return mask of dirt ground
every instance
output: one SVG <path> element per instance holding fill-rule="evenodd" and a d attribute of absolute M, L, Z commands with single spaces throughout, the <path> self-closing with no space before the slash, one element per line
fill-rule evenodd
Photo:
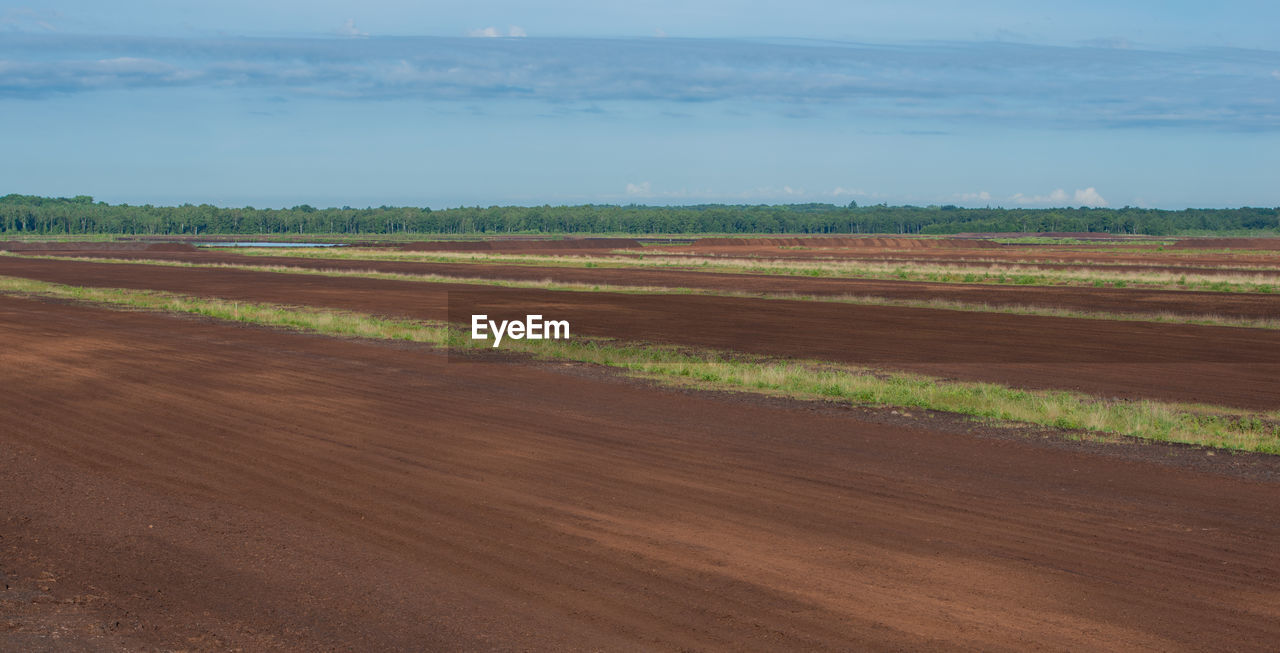
<path fill-rule="evenodd" d="M 1276 254 L 1280 238 L 1252 239 L 1248 247 L 1238 247 L 1233 251 L 1216 251 L 1235 247 L 1228 241 L 1206 240 L 1202 241 L 1186 240 L 1182 246 L 1161 249 L 1144 246 L 1146 251 L 1134 252 L 1134 247 L 1119 247 L 1112 245 L 996 245 L 982 241 L 958 240 L 938 241 L 945 246 L 899 246 L 879 240 L 863 246 L 820 247 L 812 246 L 778 246 L 711 243 L 646 247 L 645 252 L 668 255 L 798 259 L 829 258 L 872 261 L 885 260 L 939 264 L 966 262 L 984 262 L 1011 264 L 1027 260 L 1042 261 L 1046 263 L 1131 266 L 1162 266 L 1167 269 L 1226 266 L 1275 266 L 1280 260 Z"/>
<path fill-rule="evenodd" d="M 735 350 L 753 354 L 809 358 L 925 372 L 950 378 L 984 380 L 1026 387 L 1071 389 L 1116 399 L 1152 398 L 1269 410 L 1276 410 L 1280 393 L 1280 331 L 1256 329 L 1062 318 L 1007 314 L 725 297 L 565 292 L 258 272 L 229 269 L 165 268 L 144 265 L 0 258 L 0 274 L 78 285 L 155 289 L 249 301 L 301 304 L 431 320 L 477 312 L 508 315 L 535 312 L 552 319 L 569 319 L 576 334 Z"/>
<path fill-rule="evenodd" d="M 1124 448 L 1126 455 L 989 433 L 964 422 L 927 414 L 893 420 L 831 406 L 662 389 L 612 378 L 580 367 L 500 362 L 451 363 L 424 348 L 342 340 L 167 316 L 0 297 L 0 573 L 0 650 L 922 650 L 1272 650 L 1280 637 L 1280 492 L 1272 459 L 1150 445 Z M 252 286 L 241 277 L 215 277 L 230 288 Z"/>
<path fill-rule="evenodd" d="M 621 285 L 824 296 L 866 296 L 910 300 L 946 300 L 1006 307 L 1025 306 L 1117 313 L 1169 313 L 1181 315 L 1268 319 L 1280 317 L 1280 294 L 1213 292 L 1167 290 L 956 284 L 885 280 L 819 278 L 755 274 L 736 274 L 687 270 L 584 268 L 573 267 L 321 259 L 275 256 L 248 256 L 227 252 L 104 252 L 83 252 L 83 257 L 193 262 L 197 263 L 296 267 L 305 269 L 361 271 L 506 280 Z"/>

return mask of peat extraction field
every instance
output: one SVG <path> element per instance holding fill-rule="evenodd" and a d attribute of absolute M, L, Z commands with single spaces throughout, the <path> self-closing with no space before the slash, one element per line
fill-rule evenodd
<path fill-rule="evenodd" d="M 1280 258 L 1273 239 L 976 235 L 949 238 L 861 237 L 594 239 L 357 242 L 337 247 L 204 248 L 199 241 L 0 242 L 0 645 L 0 650 L 1273 650 L 1280 634 Z"/>

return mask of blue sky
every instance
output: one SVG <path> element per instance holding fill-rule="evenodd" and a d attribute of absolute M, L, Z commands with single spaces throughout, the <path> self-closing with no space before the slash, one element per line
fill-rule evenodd
<path fill-rule="evenodd" d="M 78 1 L 0 4 L 0 133 L 9 153 L 0 164 L 0 193 L 87 194 L 112 202 L 281 206 L 638 203 L 648 204 L 834 202 L 1037 206 L 1280 206 L 1280 46 L 1272 32 L 1280 20 L 1280 2 L 966 2 L 559 2 L 383 3 L 160 0 L 106 3 Z"/>

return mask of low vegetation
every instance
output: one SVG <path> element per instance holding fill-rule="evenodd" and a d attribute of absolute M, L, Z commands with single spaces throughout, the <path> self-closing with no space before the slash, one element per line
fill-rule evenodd
<path fill-rule="evenodd" d="M 1126 248 L 1133 247 L 1150 248 L 1171 245 L 1176 241 L 1169 239 L 1163 240 L 1139 238 L 1127 238 L 1118 240 L 1090 239 L 1067 237 L 1058 237 L 1034 235 L 1015 237 L 995 238 L 991 241 L 1002 244 L 1051 245 L 1081 245 L 1093 247 L 1098 246 L 1106 248 L 1115 247 Z"/>
<path fill-rule="evenodd" d="M 740 391 L 811 400 L 822 400 L 950 412 L 1006 423 L 1016 422 L 1064 429 L 1068 437 L 1109 437 L 1122 436 L 1276 454 L 1280 452 L 1280 413 L 1261 414 L 1225 408 L 1152 401 L 1109 401 L 1074 392 L 1027 390 L 986 383 L 951 381 L 919 375 L 818 362 L 744 357 L 737 353 L 577 338 L 563 341 L 510 341 L 506 350 L 520 352 L 542 360 L 573 361 L 607 366 L 660 382 L 709 389 Z M 114 308 L 174 312 L 338 336 L 402 340 L 486 354 L 488 343 L 473 342 L 461 328 L 441 323 L 421 323 L 348 312 L 222 300 L 138 290 L 76 287 L 11 277 L 0 277 L 0 292 L 90 302 Z"/>
<path fill-rule="evenodd" d="M 1001 305 L 940 299 L 915 300 L 851 294 L 819 295 L 796 293 L 768 293 L 675 287 L 563 282 L 548 280 L 531 281 L 421 274 L 390 273 L 373 270 L 321 269 L 277 265 L 242 265 L 223 263 L 201 263 L 148 259 L 77 257 L 78 261 L 120 264 L 141 264 L 174 267 L 241 269 L 251 271 L 353 278 L 362 278 L 429 283 L 447 283 L 576 292 L 608 292 L 630 294 L 664 294 L 730 297 L 791 301 L 812 301 L 874 306 L 885 306 L 1087 319 L 1095 319 L 1268 329 L 1280 329 L 1280 317 L 1272 319 L 1246 318 L 1207 314 L 1184 314 L 1169 312 L 1143 312 L 1121 313 L 1101 311 L 1090 311 L 1031 305 Z M 0 256 L 54 260 L 66 260 L 58 256 L 14 254 L 0 252 Z"/>
<path fill-rule="evenodd" d="M 1265 293 L 1280 292 L 1280 269 L 1261 269 L 1254 272 L 1223 271 L 1173 272 L 1154 270 L 1121 271 L 1097 269 L 1064 269 L 1002 263 L 963 265 L 916 262 L 906 263 L 834 259 L 806 260 L 673 256 L 640 252 L 635 256 L 606 255 L 596 256 L 572 256 L 517 254 L 480 254 L 468 252 L 416 252 L 365 250 L 322 251 L 307 249 L 272 248 L 268 250 L 245 249 L 239 253 L 261 256 L 287 256 L 318 259 L 411 261 L 625 269 L 658 268 L 715 272 L 817 277 L 917 281 L 947 283 L 1048 286 L 1135 287 L 1162 289 Z"/>
<path fill-rule="evenodd" d="M 112 307 L 199 315 L 215 319 L 295 329 L 336 336 L 402 340 L 444 346 L 448 333 L 445 328 L 412 321 L 388 319 L 374 316 L 305 307 L 289 307 L 271 304 L 243 302 L 140 290 L 70 286 L 14 277 L 0 276 L 0 293 L 37 295 L 106 305 Z"/>

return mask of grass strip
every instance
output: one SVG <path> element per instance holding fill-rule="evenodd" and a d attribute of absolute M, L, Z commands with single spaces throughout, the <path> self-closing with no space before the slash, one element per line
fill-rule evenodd
<path fill-rule="evenodd" d="M 1280 413 L 1258 413 L 1229 408 L 1154 401 L 1109 401 L 1076 392 L 1020 389 L 991 383 L 944 380 L 928 376 L 812 361 L 745 357 L 737 353 L 580 337 L 569 340 L 509 340 L 504 350 L 525 353 L 536 359 L 597 364 L 670 385 L 746 392 L 808 400 L 821 400 L 951 412 L 1000 423 L 1021 423 L 1065 429 L 1077 436 L 1122 436 L 1280 455 Z M 77 287 L 0 275 L 0 293 L 39 296 L 87 302 L 114 308 L 194 314 L 224 320 L 285 328 L 327 335 L 417 342 L 439 347 L 490 351 L 487 341 L 475 342 L 464 329 L 444 323 L 423 323 L 342 311 L 232 301 L 141 290 Z"/>
<path fill-rule="evenodd" d="M 908 264 L 828 259 L 803 261 L 779 259 L 726 257 L 667 256 L 635 251 L 629 256 L 490 254 L 467 252 L 393 252 L 353 249 L 318 252 L 313 249 L 269 248 L 245 248 L 238 252 L 248 256 L 284 256 L 315 259 L 437 262 L 626 269 L 662 268 L 692 271 L 790 276 L 873 279 L 997 285 L 1054 286 L 1169 289 L 1223 292 L 1270 293 L 1280 292 L 1280 269 L 1259 270 L 1254 273 L 1168 272 L 1147 271 L 1115 272 L 1041 268 L 1033 265 L 1001 264 L 974 266 L 916 263 Z"/>
<path fill-rule="evenodd" d="M 0 252 L 0 256 L 48 260 L 68 260 L 115 264 L 134 264 L 194 268 L 235 269 L 260 272 L 314 275 L 339 278 L 361 278 L 429 283 L 447 283 L 574 292 L 607 292 L 625 294 L 657 294 L 690 295 L 792 301 L 830 302 L 857 305 L 914 308 L 1069 318 L 1266 329 L 1280 329 L 1280 318 L 1247 318 L 1208 314 L 1183 314 L 1172 312 L 1143 312 L 1121 313 L 1026 305 L 999 305 L 934 298 L 923 300 L 892 298 L 856 294 L 822 295 L 795 293 L 768 293 L 675 287 L 559 282 L 548 279 L 536 281 L 379 272 L 375 270 L 320 269 L 284 266 L 219 263 L 202 263 L 148 259 L 77 257 L 19 254 Z"/>
<path fill-rule="evenodd" d="M 71 286 L 16 277 L 0 276 L 0 293 L 33 295 L 105 305 L 109 307 L 200 315 L 221 320 L 287 328 L 334 336 L 403 340 L 441 346 L 447 343 L 447 329 L 440 325 L 432 325 L 414 321 L 389 319 L 370 315 L 304 307 L 293 307 L 274 304 L 242 302 L 144 290 Z"/>

